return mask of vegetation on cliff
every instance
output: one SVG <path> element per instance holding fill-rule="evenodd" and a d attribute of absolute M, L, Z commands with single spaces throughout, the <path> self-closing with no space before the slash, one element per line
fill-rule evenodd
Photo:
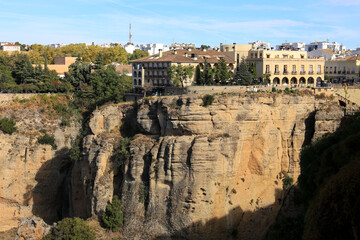
<path fill-rule="evenodd" d="M 123 223 L 123 214 L 121 210 L 121 202 L 119 198 L 115 195 L 113 198 L 111 203 L 107 204 L 106 209 L 102 216 L 102 222 L 105 228 L 106 228 L 114 232 L 118 231 L 119 227 L 121 227 Z"/>
<path fill-rule="evenodd" d="M 10 135 L 16 131 L 17 131 L 16 124 L 14 120 L 9 118 L 5 118 L 7 117 L 0 119 L 0 130 L 4 132 L 5 133 L 10 134 Z"/>
<path fill-rule="evenodd" d="M 360 199 L 359 195 L 360 183 L 360 148 L 357 147 L 360 136 L 360 116 L 359 114 L 343 121 L 342 125 L 336 132 L 327 135 L 310 145 L 304 147 L 301 153 L 301 174 L 299 178 L 299 190 L 296 198 L 300 199 L 302 207 L 304 205 L 304 211 L 294 218 L 281 219 L 270 229 L 267 239 L 359 239 L 360 233 Z M 289 233 L 295 233 L 289 238 Z"/>
<path fill-rule="evenodd" d="M 82 240 L 95 240 L 96 238 L 95 232 L 87 225 L 85 221 L 79 218 L 66 218 L 61 221 L 57 223 L 57 225 L 53 228 L 52 229 L 50 233 L 44 237 L 44 240 L 59 240 L 63 239 Z"/>

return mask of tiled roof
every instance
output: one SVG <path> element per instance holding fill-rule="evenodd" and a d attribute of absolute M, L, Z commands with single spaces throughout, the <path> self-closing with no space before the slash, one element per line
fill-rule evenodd
<path fill-rule="evenodd" d="M 157 54 L 150 56 L 130 61 L 130 63 L 147 62 L 164 62 L 187 63 L 201 63 L 205 61 L 205 59 L 210 63 L 217 63 L 220 59 L 221 58 L 225 58 L 226 63 L 234 63 L 235 61 L 231 58 L 227 56 L 222 52 L 221 52 L 214 50 L 209 50 L 205 51 L 201 50 L 192 50 L 178 49 L 176 54 L 175 55 L 175 50 L 167 51 L 168 52 L 163 52 L 162 57 L 159 57 L 159 54 Z M 194 59 L 193 54 L 197 55 L 197 59 Z"/>
<path fill-rule="evenodd" d="M 338 58 L 334 60 L 336 61 L 351 61 L 360 60 L 360 54 L 356 54 L 358 55 L 353 55 L 347 56 L 343 58 Z"/>
<path fill-rule="evenodd" d="M 1 46 L 15 46 L 19 47 L 21 46 L 13 44 L 11 43 L 7 43 L 9 44 L 5 44 Z"/>

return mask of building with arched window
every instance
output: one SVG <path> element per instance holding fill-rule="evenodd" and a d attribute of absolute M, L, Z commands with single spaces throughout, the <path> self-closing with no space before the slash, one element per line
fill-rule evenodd
<path fill-rule="evenodd" d="M 205 61 L 213 67 L 214 65 L 218 63 L 221 58 L 224 58 L 230 70 L 234 70 L 235 61 L 233 60 L 222 52 L 214 50 L 181 49 L 164 52 L 160 50 L 158 54 L 130 61 L 132 65 L 133 87 L 136 88 L 161 88 L 174 86 L 168 73 L 168 68 L 173 65 L 194 66 L 194 73 L 192 77 L 184 81 L 184 86 L 189 86 L 194 84 L 195 76 L 195 69 L 198 65 L 203 66 Z"/>

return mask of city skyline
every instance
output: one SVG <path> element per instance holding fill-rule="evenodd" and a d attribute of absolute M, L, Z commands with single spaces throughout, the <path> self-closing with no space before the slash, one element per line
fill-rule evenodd
<path fill-rule="evenodd" d="M 221 43 L 228 44 L 235 42 L 239 44 L 244 44 L 258 40 L 269 42 L 274 46 L 283 42 L 308 42 L 328 40 L 343 43 L 348 48 L 354 49 L 360 46 L 360 30 L 357 23 L 360 18 L 360 1 L 356 0 L 304 1 L 300 2 L 276 0 L 271 3 L 261 0 L 255 4 L 242 1 L 231 1 L 221 4 L 217 1 L 211 0 L 206 3 L 197 0 L 191 1 L 156 1 L 148 2 L 144 1 L 90 0 L 61 1 L 61 3 L 36 1 L 28 2 L 17 0 L 10 2 L 0 0 L 0 22 L 2 29 L 0 36 L 0 41 L 20 42 L 30 44 L 37 43 L 41 44 L 62 43 L 89 43 L 93 42 L 97 44 L 115 42 L 125 44 L 129 37 L 129 24 L 132 24 L 133 43 L 163 43 L 169 45 L 173 42 L 195 43 L 198 47 L 202 44 L 217 46 Z"/>

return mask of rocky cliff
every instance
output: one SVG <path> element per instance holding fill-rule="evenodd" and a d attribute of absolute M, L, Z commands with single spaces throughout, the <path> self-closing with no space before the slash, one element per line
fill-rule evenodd
<path fill-rule="evenodd" d="M 58 221 L 63 215 L 63 209 L 68 209 L 64 205 L 66 197 L 65 184 L 66 178 L 71 165 L 68 156 L 68 152 L 71 145 L 71 141 L 78 135 L 79 129 L 79 124 L 74 122 L 67 126 L 60 126 L 62 121 L 58 114 L 53 109 L 52 103 L 63 103 L 68 100 L 64 97 L 48 97 L 44 95 L 28 99 L 7 99 L 1 101 L 0 112 L 0 119 L 7 117 L 15 120 L 18 131 L 11 135 L 0 132 L 0 232 L 5 231 L 18 226 L 19 220 L 32 215 L 37 215 L 49 222 Z M 44 135 L 44 131 L 55 138 L 56 150 L 51 145 L 38 144 L 38 137 Z M 25 96 L 29 98 L 34 96 Z"/>
<path fill-rule="evenodd" d="M 114 194 L 121 196 L 124 215 L 123 235 L 129 239 L 173 238 L 210 239 L 232 238 L 247 239 L 262 239 L 278 213 L 282 200 L 282 179 L 288 175 L 296 180 L 299 174 L 299 153 L 302 146 L 328 132 L 333 132 L 338 126 L 343 114 L 337 103 L 326 98 L 317 100 L 312 94 L 286 95 L 258 93 L 250 95 L 217 95 L 211 106 L 203 107 L 201 96 L 156 98 L 144 101 L 133 107 L 129 105 L 109 105 L 95 111 L 89 125 L 93 133 L 84 138 L 82 159 L 76 163 L 72 171 L 71 185 L 72 215 L 87 217 L 101 214 Z M 130 143 L 130 158 L 123 162 L 115 164 L 112 160 L 112 155 L 122 137 L 119 130 L 120 126 L 127 128 L 135 128 L 140 131 Z"/>

